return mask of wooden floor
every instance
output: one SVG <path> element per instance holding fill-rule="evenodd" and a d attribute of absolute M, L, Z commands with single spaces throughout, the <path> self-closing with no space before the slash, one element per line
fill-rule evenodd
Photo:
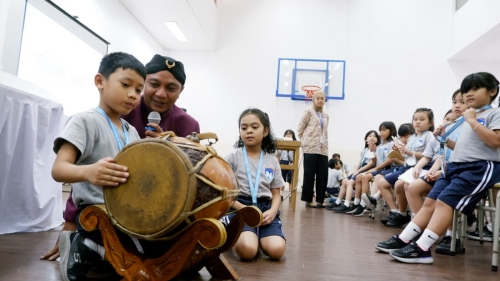
<path fill-rule="evenodd" d="M 493 272 L 490 269 L 492 248 L 491 242 L 481 245 L 477 242 L 467 241 L 465 254 L 453 257 L 434 254 L 435 263 L 431 265 L 412 265 L 400 263 L 393 260 L 387 254 L 379 253 L 373 248 L 376 243 L 386 239 L 401 230 L 387 227 L 379 223 L 379 213 L 374 222 L 366 217 L 354 217 L 325 210 L 305 208 L 302 202 L 297 202 L 297 211 L 289 211 L 289 203 L 287 199 L 282 208 L 282 217 L 287 243 L 286 255 L 280 262 L 272 262 L 262 255 L 251 262 L 240 262 L 232 251 L 225 254 L 229 262 L 243 280 L 360 280 L 360 278 L 377 280 L 500 280 L 500 272 Z M 40 261 L 39 257 L 53 245 L 58 235 L 59 229 L 47 232 L 19 234 L 0 235 L 0 280 L 18 281 L 31 280 L 61 280 L 59 272 L 59 262 Z M 199 275 L 192 277 L 179 278 L 178 280 L 214 280 L 204 268 Z M 93 280 L 110 280 L 105 273 L 92 272 Z"/>

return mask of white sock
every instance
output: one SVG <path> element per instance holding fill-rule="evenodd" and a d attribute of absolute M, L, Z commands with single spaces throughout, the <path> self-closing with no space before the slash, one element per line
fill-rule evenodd
<path fill-rule="evenodd" d="M 422 235 L 416 243 L 422 250 L 426 251 L 439 239 L 439 235 L 428 229 L 425 229 Z"/>
<path fill-rule="evenodd" d="M 361 199 L 360 203 L 362 207 L 366 207 L 367 206 L 365 202 L 362 200 Z"/>
<path fill-rule="evenodd" d="M 344 204 L 346 207 L 350 207 L 350 200 L 346 200 L 345 199 Z"/>
<path fill-rule="evenodd" d="M 360 198 L 355 198 L 354 201 L 354 205 L 358 205 L 360 202 Z"/>
<path fill-rule="evenodd" d="M 406 243 L 407 243 L 421 233 L 421 232 L 420 228 L 415 224 L 416 223 L 410 222 L 399 236 L 400 239 Z"/>
<path fill-rule="evenodd" d="M 400 211 L 397 209 L 391 209 L 390 212 L 397 213 Z"/>
<path fill-rule="evenodd" d="M 402 212 L 398 210 L 398 213 L 402 215 L 404 217 L 408 216 L 407 215 L 407 213 L 406 212 Z"/>
<path fill-rule="evenodd" d="M 343 201 L 339 198 L 338 197 L 335 203 L 338 205 Z"/>
<path fill-rule="evenodd" d="M 102 246 L 87 238 L 84 238 L 83 243 L 90 249 L 96 252 L 101 256 L 102 260 L 104 260 L 105 252 L 105 248 Z"/>
<path fill-rule="evenodd" d="M 447 236 L 451 237 L 452 235 L 452 231 L 448 229 L 446 232 L 446 236 Z"/>
<path fill-rule="evenodd" d="M 380 198 L 380 192 L 379 191 L 373 195 L 371 196 L 377 200 Z"/>

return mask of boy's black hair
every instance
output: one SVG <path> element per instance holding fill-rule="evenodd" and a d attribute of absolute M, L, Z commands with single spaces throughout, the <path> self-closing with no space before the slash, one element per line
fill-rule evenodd
<path fill-rule="evenodd" d="M 115 52 L 107 55 L 102 58 L 98 71 L 105 79 L 109 79 L 109 76 L 113 73 L 119 68 L 126 69 L 130 69 L 134 71 L 138 74 L 144 79 L 146 78 L 146 70 L 144 65 L 136 58 L 132 55 L 126 53 L 120 52 Z"/>
<path fill-rule="evenodd" d="M 496 93 L 492 97 L 490 103 L 494 101 L 497 96 L 499 92 L 499 86 L 500 82 L 496 78 L 496 77 L 489 73 L 485 72 L 477 72 L 479 73 L 474 73 L 467 76 L 462 81 L 460 90 L 462 94 L 466 94 L 470 89 L 476 89 L 485 88 L 489 91 L 493 91 Z"/>
<path fill-rule="evenodd" d="M 429 123 L 431 123 L 431 125 L 428 130 L 429 131 L 433 132 L 435 128 L 434 125 L 434 117 L 432 109 L 426 108 L 417 108 L 417 109 L 414 114 L 420 112 L 426 112 L 427 114 L 428 120 L 429 118 Z"/>
<path fill-rule="evenodd" d="M 330 169 L 334 169 L 335 165 L 338 163 L 338 159 L 332 158 L 331 158 L 328 163 L 328 165 Z"/>
<path fill-rule="evenodd" d="M 446 118 L 447 115 L 453 112 L 452 111 L 451 109 L 447 111 L 443 118 L 443 119 Z"/>
<path fill-rule="evenodd" d="M 256 115 L 258 117 L 264 128 L 268 128 L 268 132 L 267 136 L 263 138 L 262 142 L 261 147 L 265 152 L 270 154 L 275 153 L 276 149 L 273 134 L 271 128 L 270 121 L 267 113 L 255 108 L 250 108 L 243 111 L 240 116 L 238 122 L 238 129 L 240 126 L 241 120 L 244 116 L 252 114 Z M 238 143 L 238 147 L 243 147 L 244 145 L 240 135 Z"/>
<path fill-rule="evenodd" d="M 452 100 L 455 99 L 456 96 L 461 93 L 461 89 L 457 89 L 453 94 L 452 96 Z"/>
<path fill-rule="evenodd" d="M 296 141 L 296 137 L 294 131 L 290 129 L 289 129 L 287 130 L 286 130 L 283 136 L 285 137 L 289 132 L 292 136 L 292 138 L 295 142 Z"/>
<path fill-rule="evenodd" d="M 366 140 L 368 136 L 372 133 L 374 133 L 377 139 L 376 146 L 377 146 L 381 143 L 381 139 L 380 136 L 377 131 L 373 130 L 371 130 L 367 132 L 364 139 L 365 141 L 365 148 L 369 147 L 368 146 L 368 143 L 366 143 Z"/>
<path fill-rule="evenodd" d="M 332 155 L 332 158 L 338 157 L 339 160 L 341 158 L 340 155 L 341 154 L 335 153 Z"/>
<path fill-rule="evenodd" d="M 400 137 L 404 137 L 409 136 L 415 134 L 415 130 L 412 124 L 410 123 L 405 123 L 401 125 L 400 126 L 398 130 L 398 134 Z"/>
<path fill-rule="evenodd" d="M 384 121 L 386 122 L 382 122 L 379 127 L 379 131 L 383 129 L 387 129 L 390 130 L 390 135 L 388 140 L 389 142 L 391 138 L 390 137 L 392 136 L 397 137 L 397 132 L 396 127 L 394 123 L 390 121 Z"/>

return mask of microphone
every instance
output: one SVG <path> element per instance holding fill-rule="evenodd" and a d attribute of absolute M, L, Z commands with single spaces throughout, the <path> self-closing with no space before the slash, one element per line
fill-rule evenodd
<path fill-rule="evenodd" d="M 157 112 L 156 111 L 152 111 L 148 116 L 148 123 L 151 123 L 160 124 L 161 118 L 160 114 Z M 145 126 L 145 130 L 156 131 L 154 127 Z"/>

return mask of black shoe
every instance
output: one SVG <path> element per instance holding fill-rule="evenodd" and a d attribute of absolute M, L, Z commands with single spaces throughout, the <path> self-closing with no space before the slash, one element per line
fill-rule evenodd
<path fill-rule="evenodd" d="M 411 216 L 408 215 L 404 216 L 398 213 L 396 213 L 392 218 L 392 219 L 387 222 L 386 226 L 391 227 L 401 227 L 411 221 Z"/>
<path fill-rule="evenodd" d="M 334 202 L 324 208 L 328 209 L 326 210 L 331 210 L 340 206 L 340 204 L 338 204 Z M 342 202 L 341 204 L 343 205 Z"/>
<path fill-rule="evenodd" d="M 450 236 L 445 236 L 438 245 L 435 250 L 436 253 L 446 255 L 452 255 L 451 251 L 451 247 L 452 237 Z M 460 252 L 460 240 L 458 237 L 456 240 L 455 252 L 456 254 L 459 250 Z"/>
<path fill-rule="evenodd" d="M 332 211 L 336 212 L 337 213 L 345 213 L 350 210 L 350 207 L 345 206 L 345 204 L 341 204 L 341 205 L 337 207 L 332 209 Z"/>
<path fill-rule="evenodd" d="M 374 197 L 366 195 L 367 194 L 362 194 L 361 198 L 366 204 L 368 208 L 368 209 L 372 210 L 372 211 L 376 209 L 377 204 L 377 200 Z"/>
<path fill-rule="evenodd" d="M 352 213 L 351 213 L 352 215 L 357 217 L 362 216 L 364 212 L 367 207 L 366 206 L 364 207 L 360 205 L 362 204 L 359 204 L 356 210 Z"/>
<path fill-rule="evenodd" d="M 390 253 L 391 251 L 400 249 L 404 247 L 409 244 L 411 244 L 403 241 L 399 238 L 399 235 L 394 235 L 389 239 L 383 242 L 378 243 L 375 248 L 380 251 L 387 253 Z"/>
<path fill-rule="evenodd" d="M 82 243 L 84 238 L 80 233 L 67 231 L 62 231 L 59 238 L 60 266 L 60 271 L 63 281 L 70 281 L 83 280 L 93 264 L 92 261 L 96 261 L 100 259 L 100 256 Z"/>
<path fill-rule="evenodd" d="M 384 225 L 388 224 L 386 223 L 391 220 L 393 216 L 394 216 L 398 213 L 390 211 L 388 216 L 385 217 L 381 219 L 381 221 Z"/>
<path fill-rule="evenodd" d="M 433 260 L 431 248 L 426 251 L 422 250 L 416 243 L 411 243 L 403 248 L 395 250 L 390 253 L 391 257 L 399 261 L 406 263 L 412 263 L 429 264 L 433 263 Z"/>
<path fill-rule="evenodd" d="M 488 226 L 484 226 L 483 231 L 483 241 L 490 242 L 494 241 L 493 240 L 493 233 L 486 227 Z M 477 229 L 473 232 L 468 234 L 466 238 L 474 240 L 479 241 L 480 239 L 480 237 L 478 229 L 476 228 Z"/>
<path fill-rule="evenodd" d="M 355 205 L 356 204 L 351 204 L 348 211 L 344 213 L 349 214 L 351 214 L 356 211 L 357 207 L 358 209 L 359 204 Z"/>

